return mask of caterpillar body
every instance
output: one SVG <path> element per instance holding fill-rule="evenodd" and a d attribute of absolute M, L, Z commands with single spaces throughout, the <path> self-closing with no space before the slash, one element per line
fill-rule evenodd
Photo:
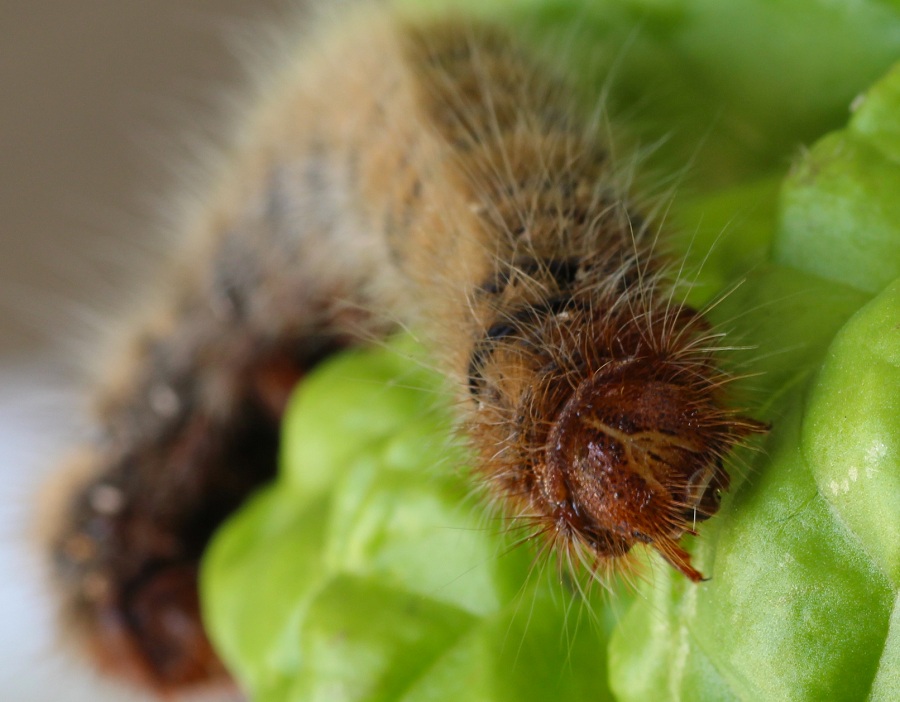
<path fill-rule="evenodd" d="M 227 176 L 185 228 L 185 264 L 169 279 L 157 311 L 136 326 L 119 365 L 96 394 L 96 437 L 74 454 L 49 509 L 56 516 L 49 542 L 66 620 L 72 623 L 100 666 L 165 692 L 226 676 L 206 638 L 197 610 L 197 562 L 214 528 L 255 488 L 274 475 L 278 423 L 289 389 L 318 361 L 338 349 L 384 336 L 404 325 L 420 330 L 440 368 L 458 388 L 462 419 L 479 458 L 477 469 L 504 510 L 594 574 L 616 567 L 636 544 L 647 544 L 694 582 L 702 579 L 678 539 L 717 511 L 719 494 L 729 486 L 722 459 L 742 438 L 764 428 L 723 403 L 728 376 L 717 364 L 703 316 L 674 299 L 652 225 L 612 160 L 602 120 L 579 118 L 563 81 L 498 28 L 458 19 L 409 19 L 362 8 L 349 23 L 321 30 L 256 115 Z"/>

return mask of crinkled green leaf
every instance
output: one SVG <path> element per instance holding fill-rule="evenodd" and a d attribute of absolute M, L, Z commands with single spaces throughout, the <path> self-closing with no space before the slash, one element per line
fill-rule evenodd
<path fill-rule="evenodd" d="M 900 277 L 845 324 L 831 345 L 808 401 L 801 436 L 801 450 L 806 463 L 813 467 L 818 491 L 841 522 L 853 533 L 871 559 L 891 582 L 895 590 L 900 587 L 900 426 L 900 282 Z"/>
<path fill-rule="evenodd" d="M 861 98 L 859 108 L 847 128 L 824 137 L 794 168 L 783 190 L 779 231 L 774 243 L 773 260 L 874 294 L 900 275 L 900 238 L 897 231 L 900 214 L 900 123 L 896 111 L 900 103 L 900 67 L 899 63 L 875 90 Z"/>
<path fill-rule="evenodd" d="M 748 370 L 764 374 L 747 382 L 759 398 L 758 406 L 774 428 L 758 454 L 744 454 L 745 473 L 694 551 L 699 567 L 713 579 L 695 588 L 670 573 L 661 574 L 627 614 L 611 642 L 611 682 L 619 700 L 825 700 L 900 699 L 897 617 L 900 553 L 900 278 L 885 285 L 884 277 L 900 264 L 900 218 L 872 228 L 872 211 L 883 212 L 894 206 L 896 192 L 855 183 L 857 154 L 851 149 L 834 157 L 833 144 L 859 139 L 856 119 L 867 118 L 867 133 L 888 133 L 900 123 L 900 72 L 894 71 L 873 89 L 848 128 L 817 143 L 784 184 L 771 263 L 760 265 L 712 315 L 737 325 L 756 353 Z M 881 165 L 900 178 L 900 163 L 884 157 Z M 867 115 L 865 104 L 877 105 L 883 124 Z M 836 160 L 822 165 L 823 148 Z M 887 99 L 894 99 L 894 112 L 886 108 Z"/>
<path fill-rule="evenodd" d="M 473 497 L 463 469 L 465 457 L 449 436 L 449 403 L 436 376 L 419 368 L 407 341 L 398 348 L 352 352 L 324 364 L 303 383 L 288 412 L 282 478 L 258 496 L 219 533 L 206 558 L 204 572 L 206 619 L 223 657 L 258 702 L 369 700 L 544 700 L 547 689 L 558 689 L 567 700 L 609 700 L 604 657 L 608 626 L 602 619 L 605 605 L 595 597 L 585 602 L 573 589 L 533 571 L 533 557 L 523 548 L 509 553 Z M 335 398 L 350 402 L 347 411 Z"/>
<path fill-rule="evenodd" d="M 661 173 L 680 173 L 672 221 L 694 304 L 719 299 L 709 315 L 744 351 L 734 351 L 733 367 L 752 375 L 737 388 L 735 398 L 774 425 L 766 440 L 737 456 L 732 491 L 693 544 L 694 562 L 712 580 L 695 586 L 667 566 L 656 563 L 606 649 L 612 613 L 602 601 L 587 604 L 566 585 L 534 574 L 528 547 L 507 554 L 501 526 L 487 520 L 462 466 L 466 458 L 447 436 L 448 411 L 438 400 L 441 382 L 396 353 L 355 353 L 328 363 L 305 380 L 287 418 L 281 479 L 245 507 L 218 535 L 205 563 L 203 586 L 208 625 L 226 661 L 257 702 L 305 700 L 604 700 L 814 700 L 900 700 L 900 504 L 898 455 L 900 378 L 900 208 L 900 68 L 859 99 L 847 128 L 819 138 L 846 123 L 848 106 L 900 55 L 900 4 L 893 0 L 606 0 L 460 0 L 451 5 L 505 22 L 562 65 L 584 90 L 587 108 L 602 87 L 636 142 L 658 145 L 647 164 Z M 448 0 L 397 0 L 408 5 L 446 8 Z M 809 152 L 795 159 L 799 145 L 816 142 Z"/>

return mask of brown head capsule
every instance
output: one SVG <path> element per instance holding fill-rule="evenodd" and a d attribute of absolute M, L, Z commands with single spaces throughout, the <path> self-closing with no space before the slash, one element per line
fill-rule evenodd
<path fill-rule="evenodd" d="M 618 313 L 608 313 L 622 297 L 598 295 L 593 287 L 592 305 L 574 294 L 563 311 L 496 341 L 481 363 L 477 395 L 483 401 L 471 424 L 482 453 L 481 469 L 496 492 L 534 529 L 593 573 L 614 569 L 636 544 L 648 544 L 694 583 L 703 579 L 678 541 L 718 510 L 720 494 L 730 485 L 723 459 L 746 436 L 767 430 L 765 426 L 726 406 L 722 389 L 732 378 L 718 369 L 712 352 L 704 343 L 710 331 L 701 317 L 686 307 L 666 314 L 664 298 L 657 293 L 637 297 L 650 308 L 620 306 Z"/>
<path fill-rule="evenodd" d="M 586 545 L 599 557 L 615 558 L 626 554 L 635 543 L 652 544 L 671 564 L 696 583 L 704 577 L 691 566 L 689 554 L 677 544 L 682 534 L 693 532 L 693 525 L 712 516 L 718 509 L 720 491 L 728 488 L 729 476 L 722 466 L 722 456 L 741 435 L 756 430 L 756 425 L 728 417 L 713 403 L 703 378 L 680 378 L 662 359 L 638 358 L 611 362 L 581 383 L 557 416 L 548 437 L 544 460 L 536 468 L 538 491 L 537 499 L 560 531 Z"/>

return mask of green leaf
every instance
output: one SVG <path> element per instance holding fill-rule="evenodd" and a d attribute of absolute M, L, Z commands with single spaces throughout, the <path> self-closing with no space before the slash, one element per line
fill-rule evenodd
<path fill-rule="evenodd" d="M 900 215 L 900 123 L 895 115 L 900 99 L 900 67 L 899 63 L 876 89 L 861 98 L 861 105 L 846 129 L 829 135 L 817 143 L 810 153 L 796 165 L 784 186 L 778 235 L 775 240 L 773 258 L 780 263 L 873 293 L 877 292 L 900 275 L 900 237 L 897 232 Z"/>
<path fill-rule="evenodd" d="M 449 402 L 436 375 L 422 370 L 407 339 L 384 350 L 351 352 L 324 364 L 301 386 L 288 411 L 282 476 L 220 530 L 204 561 L 203 592 L 206 620 L 223 658 L 258 702 L 369 700 L 545 700 L 546 689 L 557 689 L 569 700 L 609 700 L 603 655 L 609 627 L 602 598 L 583 596 L 540 570 L 543 566 L 524 548 L 505 553 L 507 546 L 471 497 L 471 483 L 462 470 L 466 456 L 451 436 Z"/>
<path fill-rule="evenodd" d="M 856 537 L 870 558 L 891 582 L 894 589 L 900 588 L 900 427 L 900 282 L 900 277 L 857 313 L 840 331 L 831 345 L 808 401 L 801 437 L 801 448 L 805 461 L 813 468 L 818 491 L 838 518 Z"/>
<path fill-rule="evenodd" d="M 736 326 L 755 351 L 747 370 L 763 374 L 746 383 L 759 398 L 757 404 L 774 427 L 760 453 L 744 455 L 745 471 L 695 550 L 695 560 L 712 581 L 693 588 L 666 572 L 649 584 L 615 632 L 611 646 L 611 681 L 618 700 L 672 699 L 707 700 L 819 700 L 900 699 L 897 617 L 900 553 L 900 278 L 884 286 L 882 279 L 900 264 L 900 218 L 873 230 L 871 207 L 880 212 L 893 205 L 895 192 L 856 184 L 853 151 L 824 167 L 821 154 L 835 143 L 858 139 L 857 119 L 866 118 L 868 134 L 890 134 L 900 115 L 896 70 L 869 92 L 863 107 L 846 130 L 827 136 L 814 147 L 783 186 L 773 261 L 749 273 L 743 286 L 715 309 L 713 317 Z M 900 178 L 900 163 L 884 158 L 883 167 Z M 876 105 L 884 123 L 867 115 L 865 105 Z M 821 217 L 827 208 L 841 208 L 842 216 Z M 882 290 L 873 300 L 869 290 Z"/>

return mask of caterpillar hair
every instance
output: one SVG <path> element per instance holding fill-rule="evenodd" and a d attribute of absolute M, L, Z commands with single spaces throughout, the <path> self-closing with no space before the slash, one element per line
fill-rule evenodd
<path fill-rule="evenodd" d="M 456 17 L 407 16 L 367 4 L 347 10 L 340 23 L 321 21 L 249 119 L 225 174 L 181 233 L 185 245 L 177 269 L 160 283 L 159 304 L 123 339 L 123 350 L 94 396 L 95 438 L 73 452 L 46 502 L 52 521 L 48 543 L 65 619 L 100 667 L 164 692 L 226 677 L 199 619 L 197 563 L 211 534 L 252 490 L 274 476 L 279 422 L 289 390 L 320 360 L 342 348 L 383 338 L 399 328 L 415 328 L 459 394 L 460 419 L 477 455 L 476 471 L 497 504 L 529 534 L 595 577 L 622 567 L 634 546 L 647 545 L 693 582 L 703 579 L 679 539 L 715 513 L 730 480 L 723 461 L 736 444 L 765 427 L 729 405 L 726 390 L 731 377 L 720 365 L 713 330 L 700 313 L 682 303 L 659 245 L 660 224 L 613 153 L 607 115 L 582 115 L 564 79 L 500 27 Z"/>

